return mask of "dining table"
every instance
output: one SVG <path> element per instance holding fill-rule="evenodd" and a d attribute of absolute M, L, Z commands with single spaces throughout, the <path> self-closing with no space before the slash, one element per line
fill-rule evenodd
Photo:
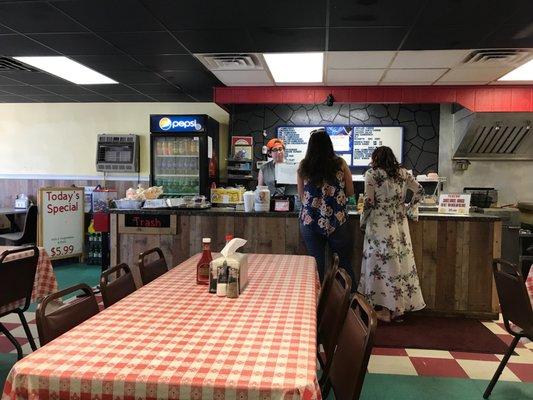
<path fill-rule="evenodd" d="M 44 247 L 38 247 L 39 253 L 36 271 L 31 298 L 31 302 L 37 302 L 46 296 L 52 293 L 57 292 L 58 288 L 58 284 L 54 273 L 52 263 L 50 258 Z M 24 306 L 25 299 L 20 299 L 20 300 L 6 305 L 0 306 L 0 314 L 5 311 Z M 32 256 L 33 252 L 30 250 L 26 252 L 21 252 L 9 255 L 5 259 L 6 262 L 10 260 L 23 258 Z M 7 250 L 11 250 L 26 246 L 0 246 L 0 254 Z"/>
<path fill-rule="evenodd" d="M 169 271 L 16 363 L 8 374 L 1 400 L 40 399 L 113 400 L 200 399 L 321 399 L 316 372 L 316 306 L 319 287 L 314 258 L 306 256 L 263 254 L 248 254 L 248 285 L 236 299 L 209 293 L 208 286 L 196 284 L 198 253 Z"/>

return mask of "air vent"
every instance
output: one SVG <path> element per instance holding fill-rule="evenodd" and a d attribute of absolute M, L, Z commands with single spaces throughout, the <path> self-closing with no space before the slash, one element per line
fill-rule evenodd
<path fill-rule="evenodd" d="M 247 70 L 259 70 L 264 68 L 261 63 L 260 58 L 255 54 L 236 53 L 238 54 L 200 54 L 196 55 L 204 65 L 206 65 L 208 69 L 215 71 L 224 71 Z"/>
<path fill-rule="evenodd" d="M 476 66 L 489 65 L 499 66 L 504 65 L 512 66 L 519 65 L 525 62 L 533 56 L 532 53 L 525 50 L 517 49 L 485 49 L 481 50 L 477 50 L 472 52 L 464 59 L 463 63 Z"/>
<path fill-rule="evenodd" d="M 482 154 L 515 154 L 517 150 L 523 141 L 530 132 L 530 125 L 506 125 L 497 123 L 493 125 L 483 125 L 477 127 L 475 136 L 469 149 L 469 153 Z"/>
<path fill-rule="evenodd" d="M 0 57 L 0 71 L 32 71 L 30 72 L 36 71 L 36 70 L 30 67 L 25 64 L 13 59 L 6 57 Z"/>

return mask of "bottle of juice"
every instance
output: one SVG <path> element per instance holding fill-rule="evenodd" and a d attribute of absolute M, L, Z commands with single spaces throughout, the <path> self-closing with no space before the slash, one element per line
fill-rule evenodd
<path fill-rule="evenodd" d="M 357 211 L 360 213 L 362 213 L 364 209 L 364 198 L 363 194 L 359 194 L 357 205 Z"/>
<path fill-rule="evenodd" d="M 210 248 L 211 238 L 203 238 L 202 240 L 203 250 L 202 255 L 197 265 L 197 284 L 209 285 L 210 264 L 212 260 L 212 257 Z"/>

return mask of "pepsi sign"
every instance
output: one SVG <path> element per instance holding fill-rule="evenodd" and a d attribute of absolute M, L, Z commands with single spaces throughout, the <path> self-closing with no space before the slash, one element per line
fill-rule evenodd
<path fill-rule="evenodd" d="M 201 115 L 150 115 L 150 131 L 154 133 L 177 132 L 201 132 L 205 130 L 205 118 Z"/>

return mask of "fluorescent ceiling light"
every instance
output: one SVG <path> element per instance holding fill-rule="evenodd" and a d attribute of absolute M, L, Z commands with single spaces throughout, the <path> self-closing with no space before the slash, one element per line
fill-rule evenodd
<path fill-rule="evenodd" d="M 93 84 L 116 84 L 119 83 L 83 65 L 64 56 L 48 56 L 44 57 L 13 57 L 14 59 L 30 65 L 76 84 L 84 84 L 88 85 Z"/>
<path fill-rule="evenodd" d="M 269 53 L 263 54 L 270 71 L 276 83 L 319 83 L 323 82 L 323 53 L 315 53 Z"/>
<path fill-rule="evenodd" d="M 533 81 L 533 60 L 532 60 L 511 71 L 502 77 L 497 80 L 501 81 Z"/>

